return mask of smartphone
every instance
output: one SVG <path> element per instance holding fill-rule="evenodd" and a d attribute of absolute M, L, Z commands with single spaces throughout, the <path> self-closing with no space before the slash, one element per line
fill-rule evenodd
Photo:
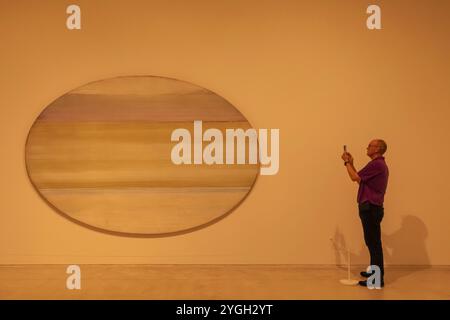
<path fill-rule="evenodd" d="M 345 144 L 343 147 L 344 152 L 347 152 L 347 148 Z"/>

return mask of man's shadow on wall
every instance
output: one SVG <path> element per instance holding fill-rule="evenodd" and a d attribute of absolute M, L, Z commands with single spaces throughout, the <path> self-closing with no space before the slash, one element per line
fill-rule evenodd
<path fill-rule="evenodd" d="M 426 226 L 421 219 L 412 215 L 407 215 L 402 217 L 401 227 L 398 230 L 390 234 L 382 233 L 382 242 L 383 246 L 384 262 L 386 266 L 386 283 L 394 282 L 400 278 L 408 275 L 414 272 L 430 268 L 430 263 L 428 254 L 426 250 L 426 240 L 428 233 Z M 337 226 L 332 240 L 335 257 L 336 266 L 341 269 L 347 270 L 347 249 L 350 248 L 350 255 L 351 265 L 368 265 L 370 258 L 367 248 L 363 242 L 358 252 L 352 251 L 352 246 L 348 246 L 343 235 Z M 394 272 L 389 272 L 389 267 L 393 265 L 409 266 L 406 268 L 400 268 Z M 360 271 L 352 267 L 351 271 L 353 275 L 358 276 Z M 395 266 L 390 269 L 395 269 Z"/>

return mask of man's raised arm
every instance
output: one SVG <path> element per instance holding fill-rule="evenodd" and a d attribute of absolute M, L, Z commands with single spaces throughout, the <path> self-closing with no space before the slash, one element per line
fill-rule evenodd
<path fill-rule="evenodd" d="M 343 156 L 342 154 L 342 158 L 345 162 L 345 165 L 347 169 L 347 171 L 351 180 L 360 183 L 361 179 L 356 170 L 353 164 L 353 158 L 351 154 L 347 152 L 344 152 Z"/>
<path fill-rule="evenodd" d="M 353 162 L 347 162 L 346 166 L 349 176 L 352 181 L 354 181 L 358 182 L 358 184 L 360 183 L 361 179 L 358 174 L 353 164 Z"/>

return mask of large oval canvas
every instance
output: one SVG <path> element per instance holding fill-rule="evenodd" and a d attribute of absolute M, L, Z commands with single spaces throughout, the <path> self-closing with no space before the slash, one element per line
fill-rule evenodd
<path fill-rule="evenodd" d="M 177 142 L 170 139 L 174 129 L 187 128 L 194 136 L 194 120 L 202 120 L 202 130 L 217 128 L 225 135 L 225 130 L 231 128 L 250 129 L 251 125 L 237 109 L 223 98 L 208 90 L 186 82 L 162 77 L 144 76 L 114 78 L 90 83 L 65 94 L 46 107 L 31 127 L 26 144 L 26 165 L 29 177 L 37 190 L 53 207 L 70 218 L 95 228 L 127 234 L 164 234 L 191 230 L 218 220 L 236 207 L 244 199 L 251 189 L 259 172 L 259 164 L 174 164 L 170 154 Z"/>

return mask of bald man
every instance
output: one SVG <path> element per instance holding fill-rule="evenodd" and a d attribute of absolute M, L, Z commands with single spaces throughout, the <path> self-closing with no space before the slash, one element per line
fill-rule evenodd
<path fill-rule="evenodd" d="M 370 265 L 375 265 L 379 267 L 381 272 L 381 286 L 384 287 L 384 266 L 381 236 L 381 224 L 384 214 L 384 210 L 383 203 L 388 181 L 389 171 L 385 161 L 384 155 L 387 149 L 387 145 L 385 141 L 381 139 L 375 139 L 370 142 L 367 148 L 367 154 L 371 159 L 364 168 L 359 171 L 356 170 L 353 164 L 353 158 L 351 154 L 347 152 L 342 153 L 342 158 L 351 180 L 357 182 L 359 186 L 357 198 L 359 213 L 363 228 L 365 242 L 370 254 Z M 360 273 L 363 277 L 370 277 L 372 273 L 367 273 L 365 270 Z M 367 286 L 367 280 L 359 281 L 360 286 Z"/>

